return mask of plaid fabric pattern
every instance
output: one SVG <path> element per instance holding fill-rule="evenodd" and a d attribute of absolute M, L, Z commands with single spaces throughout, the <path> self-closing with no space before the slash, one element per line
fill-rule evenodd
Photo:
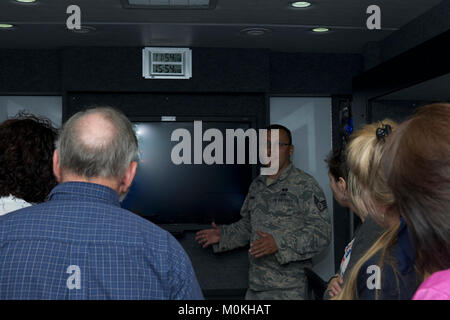
<path fill-rule="evenodd" d="M 0 217 L 0 299 L 165 299 L 182 299 L 187 300 L 204 299 L 189 258 L 178 242 L 167 232 L 148 221 L 120 207 L 118 196 L 112 189 L 100 185 L 80 182 L 68 182 L 59 185 L 53 189 L 47 202 L 12 212 Z"/>

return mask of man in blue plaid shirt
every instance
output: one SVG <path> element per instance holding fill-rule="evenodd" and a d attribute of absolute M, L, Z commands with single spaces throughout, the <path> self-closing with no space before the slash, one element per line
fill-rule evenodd
<path fill-rule="evenodd" d="M 51 191 L 48 202 L 19 210 L 0 217 L 0 299 L 204 299 L 188 256 L 179 244 L 170 234 L 148 221 L 120 207 L 119 198 L 124 196 L 132 182 L 136 171 L 137 140 L 130 121 L 121 113 L 111 108 L 96 108 L 75 114 L 64 126 L 57 142 L 53 162 L 55 175 L 60 184 Z"/>

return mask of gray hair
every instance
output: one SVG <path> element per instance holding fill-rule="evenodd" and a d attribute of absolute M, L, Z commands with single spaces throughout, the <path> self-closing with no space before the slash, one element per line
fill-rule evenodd
<path fill-rule="evenodd" d="M 59 154 L 60 168 L 77 175 L 88 178 L 101 177 L 122 177 L 131 162 L 138 160 L 138 144 L 136 136 L 131 123 L 127 117 L 121 112 L 109 107 L 97 107 L 76 113 L 64 124 L 56 143 Z M 113 132 L 109 132 L 110 138 L 91 143 L 84 141 L 81 137 L 82 132 L 79 121 L 86 116 L 93 114 L 97 114 L 111 124 Z"/>

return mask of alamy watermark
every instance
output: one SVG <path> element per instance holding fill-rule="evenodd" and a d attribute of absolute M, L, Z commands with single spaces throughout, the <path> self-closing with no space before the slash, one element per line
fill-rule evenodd
<path fill-rule="evenodd" d="M 245 164 L 246 156 L 246 147 L 245 140 L 248 139 L 249 145 L 248 152 L 249 164 L 257 164 L 258 159 L 261 164 L 265 166 L 261 168 L 261 175 L 273 175 L 277 173 L 279 168 L 279 130 L 275 129 L 269 130 L 260 128 L 259 132 L 251 128 L 245 131 L 242 129 L 225 129 L 225 158 L 223 153 L 224 139 L 223 134 L 219 129 L 211 128 L 203 132 L 202 127 L 202 121 L 194 121 L 194 138 L 187 129 L 181 128 L 175 129 L 171 135 L 171 141 L 179 142 L 172 148 L 171 155 L 171 160 L 175 165 L 186 164 L 235 164 L 235 141 L 237 142 L 236 147 L 237 164 Z M 206 146 L 203 150 L 203 142 L 211 142 Z M 268 152 L 268 141 L 270 141 L 270 152 Z M 192 159 L 192 143 L 193 145 L 193 162 Z M 270 139 L 268 139 L 268 131 L 270 131 Z"/>
<path fill-rule="evenodd" d="M 367 267 L 367 274 L 371 274 L 370 275 L 367 279 L 366 284 L 368 289 L 370 290 L 377 289 L 377 290 L 381 289 L 381 271 L 379 266 L 375 265 L 371 265 Z"/>
<path fill-rule="evenodd" d="M 72 30 L 81 30 L 81 10 L 79 6 L 73 4 L 68 6 L 65 13 L 70 14 L 66 21 L 66 25 L 67 29 Z M 372 30 L 381 30 L 381 8 L 374 4 L 369 6 L 368 6 L 366 10 L 366 14 L 370 14 L 366 21 L 367 29 Z"/>
<path fill-rule="evenodd" d="M 66 282 L 66 285 L 69 290 L 77 289 L 81 289 L 81 270 L 79 266 L 77 265 L 71 265 L 67 267 L 66 273 L 70 274 Z"/>
<path fill-rule="evenodd" d="M 66 13 L 71 15 L 66 19 L 66 25 L 69 30 L 81 30 L 81 8 L 77 5 L 69 5 L 66 10 Z M 366 25 L 369 30 L 375 30 L 373 29 L 380 30 L 381 28 L 381 8 L 377 5 L 369 5 L 366 10 L 366 14 L 370 14 L 366 21 Z"/>
<path fill-rule="evenodd" d="M 79 6 L 77 5 L 71 5 L 67 7 L 66 12 L 66 13 L 71 15 L 66 19 L 66 25 L 67 29 L 72 30 L 80 30 L 81 28 L 81 10 Z"/>
<path fill-rule="evenodd" d="M 367 8 L 366 13 L 368 14 L 372 14 L 367 18 L 366 25 L 369 30 L 375 30 L 373 29 L 380 30 L 381 28 L 381 10 L 379 6 L 377 5 L 371 5 Z"/>

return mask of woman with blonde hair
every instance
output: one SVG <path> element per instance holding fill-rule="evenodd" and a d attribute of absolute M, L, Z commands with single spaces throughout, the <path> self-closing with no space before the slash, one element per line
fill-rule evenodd
<path fill-rule="evenodd" d="M 380 173 L 379 167 L 386 143 L 392 132 L 396 130 L 397 124 L 391 120 L 387 119 L 379 122 L 367 125 L 355 132 L 348 146 L 347 153 L 347 164 L 349 168 L 349 182 L 348 186 L 351 200 L 356 209 L 361 213 L 370 215 L 385 230 L 378 239 L 356 263 L 352 269 L 341 291 L 334 299 L 340 300 L 359 299 L 384 299 L 388 300 L 403 299 L 410 299 L 419 284 L 418 276 L 414 268 L 414 255 L 405 223 L 395 210 L 391 210 L 394 203 L 394 197 L 384 178 Z"/>
<path fill-rule="evenodd" d="M 342 289 L 342 285 L 346 280 L 348 274 L 347 270 L 351 270 L 356 261 L 365 253 L 378 238 L 384 230 L 369 216 L 365 210 L 360 213 L 355 206 L 349 195 L 348 182 L 349 184 L 348 169 L 346 162 L 346 152 L 344 148 L 331 152 L 325 160 L 329 170 L 328 174 L 330 182 L 330 186 L 334 198 L 340 206 L 350 209 L 361 221 L 361 225 L 355 230 L 353 239 L 346 245 L 339 269 L 335 275 L 330 278 L 324 294 L 323 299 L 327 300 L 337 295 Z M 359 185 L 353 186 L 353 193 L 359 193 Z"/>

